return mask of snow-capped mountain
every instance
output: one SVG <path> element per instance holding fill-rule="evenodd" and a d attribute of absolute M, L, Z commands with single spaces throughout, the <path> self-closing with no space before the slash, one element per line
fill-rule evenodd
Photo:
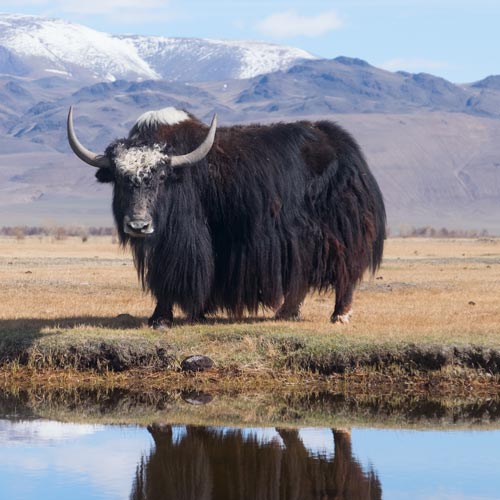
<path fill-rule="evenodd" d="M 142 58 L 164 79 L 171 81 L 216 81 L 226 79 L 238 79 L 251 78 L 258 75 L 287 69 L 301 60 L 316 59 L 313 55 L 303 50 L 285 46 L 261 42 L 206 39 L 129 36 L 120 38 L 132 46 Z"/>
<path fill-rule="evenodd" d="M 87 79 L 101 81 L 161 79 L 187 81 L 199 81 L 246 78 L 273 71 L 287 69 L 299 60 L 314 59 L 313 55 L 299 49 L 261 42 L 210 40 L 199 39 L 135 36 L 115 36 L 62 20 L 35 16 L 0 14 L 0 73 L 16 76 L 38 78 L 56 75 L 70 78 Z"/>
<path fill-rule="evenodd" d="M 108 34 L 99 32 L 80 25 L 61 20 L 21 15 L 0 15 L 0 44 L 4 49 L 4 57 L 0 59 L 0 71 L 4 73 L 12 69 L 12 63 L 5 66 L 6 53 L 10 53 L 9 62 L 18 61 L 21 75 L 40 77 L 58 75 L 69 77 L 79 77 L 86 76 L 101 80 L 112 81 L 119 78 L 135 79 L 142 78 L 147 79 L 160 78 L 138 54 L 122 41 Z"/>

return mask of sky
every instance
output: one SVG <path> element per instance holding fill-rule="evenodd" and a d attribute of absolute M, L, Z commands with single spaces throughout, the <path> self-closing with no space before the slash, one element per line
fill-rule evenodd
<path fill-rule="evenodd" d="M 1 0 L 0 12 L 43 15 L 80 23 L 97 30 L 117 34 L 132 34 L 267 41 L 301 48 L 323 58 L 342 56 L 361 58 L 376 66 L 393 71 L 428 72 L 458 83 L 477 81 L 491 74 L 500 74 L 500 31 L 498 24 L 500 17 L 500 0 L 256 0 Z"/>

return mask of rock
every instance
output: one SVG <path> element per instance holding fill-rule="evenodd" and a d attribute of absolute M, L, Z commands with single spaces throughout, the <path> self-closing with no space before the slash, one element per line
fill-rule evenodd
<path fill-rule="evenodd" d="M 187 392 L 183 392 L 181 396 L 184 401 L 189 404 L 194 405 L 205 405 L 209 403 L 213 400 L 213 396 L 205 392 L 201 391 L 191 391 Z"/>
<path fill-rule="evenodd" d="M 116 326 L 118 326 L 122 328 L 138 328 L 142 325 L 142 321 L 138 318 L 126 313 L 123 313 L 119 314 L 115 317 L 116 321 Z"/>
<path fill-rule="evenodd" d="M 127 313 L 121 313 L 116 316 L 116 319 L 121 320 L 133 320 L 134 318 L 133 316 Z"/>
<path fill-rule="evenodd" d="M 187 372 L 199 372 L 207 370 L 213 367 L 214 363 L 209 357 L 202 355 L 193 355 L 195 356 L 190 356 L 184 359 L 181 363 L 181 367 L 182 371 Z"/>

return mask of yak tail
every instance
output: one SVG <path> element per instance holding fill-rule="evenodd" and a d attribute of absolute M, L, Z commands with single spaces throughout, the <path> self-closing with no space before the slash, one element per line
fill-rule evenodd
<path fill-rule="evenodd" d="M 386 236 L 386 214 L 381 192 L 380 194 L 380 202 L 377 203 L 377 207 L 375 213 L 375 237 L 372 248 L 371 259 L 369 267 L 372 274 L 374 274 L 379 268 L 382 262 L 383 253 Z"/>

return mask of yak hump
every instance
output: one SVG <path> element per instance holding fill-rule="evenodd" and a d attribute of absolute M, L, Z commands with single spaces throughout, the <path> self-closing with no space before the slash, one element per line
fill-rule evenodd
<path fill-rule="evenodd" d="M 188 113 L 182 110 L 177 109 L 173 107 L 167 107 L 160 110 L 152 111 L 148 111 L 142 114 L 137 120 L 136 125 L 138 128 L 151 127 L 162 125 L 174 125 L 190 119 Z"/>

